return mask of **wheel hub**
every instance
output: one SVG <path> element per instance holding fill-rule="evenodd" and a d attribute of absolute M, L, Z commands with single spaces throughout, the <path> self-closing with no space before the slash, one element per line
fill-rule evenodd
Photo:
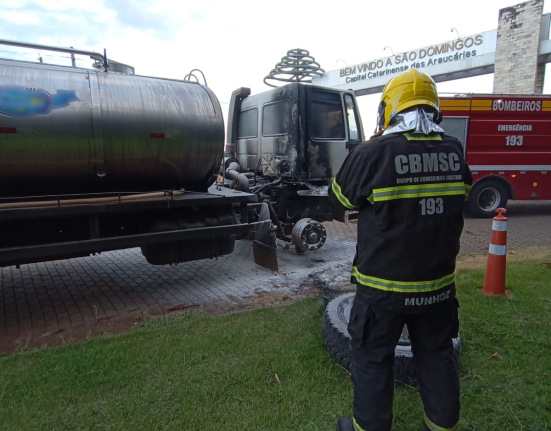
<path fill-rule="evenodd" d="M 479 207 L 487 211 L 491 211 L 495 210 L 498 206 L 500 201 L 500 195 L 497 189 L 489 187 L 483 190 L 482 190 L 478 197 Z"/>
<path fill-rule="evenodd" d="M 309 218 L 305 218 L 298 221 L 293 228 L 292 234 L 293 242 L 295 245 L 297 251 L 302 253 L 308 251 L 316 251 L 324 245 L 327 235 L 325 227 L 317 221 Z"/>

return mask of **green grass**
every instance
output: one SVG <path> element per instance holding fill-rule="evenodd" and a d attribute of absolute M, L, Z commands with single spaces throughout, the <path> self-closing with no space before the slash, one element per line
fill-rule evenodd
<path fill-rule="evenodd" d="M 149 320 L 144 327 L 122 335 L 98 338 L 82 343 L 16 354 L 0 360 L 0 430 L 6 430 L 251 430 L 333 430 L 340 415 L 351 413 L 352 387 L 348 374 L 336 365 L 324 349 L 321 333 L 324 306 L 321 300 L 306 300 L 290 305 L 216 317 L 188 313 Z M 499 431 L 504 430 L 524 431 L 551 430 L 551 269 L 542 262 L 526 262 L 509 266 L 508 287 L 515 296 L 508 298 L 487 297 L 480 292 L 484 272 L 478 270 L 461 271 L 458 278 L 463 355 L 461 360 L 462 408 L 461 430 Z M 421 430 L 422 407 L 416 390 L 397 384 L 395 402 L 395 429 L 399 431 Z M 500 358 L 491 358 L 496 351 Z"/>

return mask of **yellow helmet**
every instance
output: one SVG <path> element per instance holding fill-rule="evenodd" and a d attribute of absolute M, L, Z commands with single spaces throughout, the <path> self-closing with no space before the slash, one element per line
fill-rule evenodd
<path fill-rule="evenodd" d="M 438 117 L 440 116 L 439 101 L 435 81 L 428 75 L 413 68 L 391 79 L 384 88 L 380 102 L 378 116 L 378 126 L 384 129 L 388 127 L 390 121 L 396 114 L 411 107 L 419 105 L 424 105 L 433 108 Z"/>

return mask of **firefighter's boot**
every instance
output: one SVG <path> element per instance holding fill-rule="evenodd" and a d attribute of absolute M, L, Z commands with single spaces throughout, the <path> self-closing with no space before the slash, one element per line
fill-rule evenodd
<path fill-rule="evenodd" d="M 354 427 L 353 422 L 350 418 L 346 417 L 340 417 L 337 423 L 337 431 L 354 431 Z"/>

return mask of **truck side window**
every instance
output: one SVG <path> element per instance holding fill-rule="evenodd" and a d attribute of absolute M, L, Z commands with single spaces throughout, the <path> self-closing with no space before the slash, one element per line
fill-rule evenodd
<path fill-rule="evenodd" d="M 284 135 L 289 133 L 290 113 L 290 104 L 289 100 L 284 100 L 269 104 L 268 104 L 263 107 L 262 127 L 262 135 L 265 136 Z"/>
<path fill-rule="evenodd" d="M 240 112 L 239 120 L 238 138 L 252 138 L 257 137 L 258 131 L 258 108 L 253 108 Z"/>
<path fill-rule="evenodd" d="M 356 112 L 354 108 L 354 103 L 352 97 L 348 94 L 345 95 L 345 100 L 349 130 L 349 140 L 360 140 L 359 130 L 358 125 L 358 121 L 356 116 Z"/>
<path fill-rule="evenodd" d="M 467 118 L 455 117 L 444 117 L 440 125 L 444 130 L 447 134 L 455 137 L 460 140 L 463 145 L 463 148 L 465 148 L 466 141 L 467 125 Z"/>
<path fill-rule="evenodd" d="M 316 139 L 338 139 L 340 140 L 345 138 L 344 119 L 340 94 L 331 92 L 313 91 L 311 98 L 311 129 L 312 137 Z"/>

